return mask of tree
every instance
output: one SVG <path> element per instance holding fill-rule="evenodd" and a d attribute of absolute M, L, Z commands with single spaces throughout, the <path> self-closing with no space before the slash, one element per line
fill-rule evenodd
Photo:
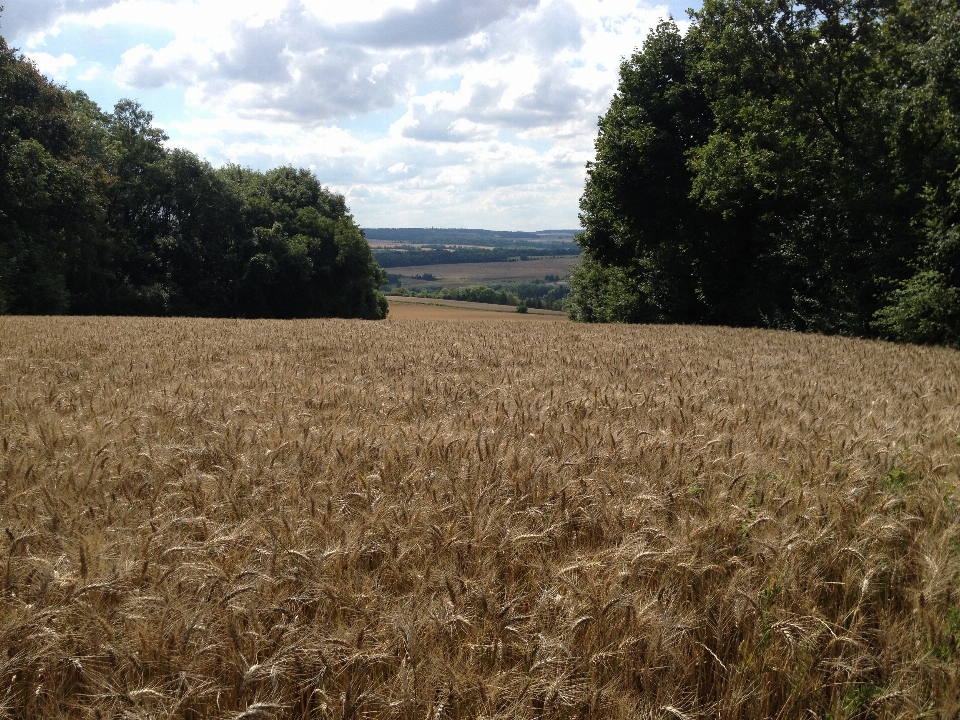
<path fill-rule="evenodd" d="M 103 221 L 102 209 L 90 169 L 78 140 L 78 129 L 70 99 L 63 91 L 47 81 L 33 64 L 18 57 L 0 36 L 0 312 L 32 313 L 65 312 L 72 301 L 66 276 L 81 269 L 89 247 L 98 243 Z"/>
<path fill-rule="evenodd" d="M 217 170 L 188 151 L 166 148 L 167 135 L 153 125 L 153 115 L 133 101 L 124 100 L 106 114 L 84 94 L 53 85 L 0 37 L 0 312 L 287 317 L 334 316 L 384 318 L 388 304 L 379 289 L 385 278 L 341 196 L 324 188 L 309 170 L 284 167 L 262 173 L 233 166 Z"/>
<path fill-rule="evenodd" d="M 919 154 L 924 162 L 924 207 L 917 223 L 924 233 L 919 255 L 908 261 L 914 276 L 896 284 L 885 297 L 887 303 L 876 315 L 875 328 L 884 336 L 908 341 L 942 343 L 960 347 L 960 5 L 944 0 L 918 0 L 907 4 L 891 29 L 905 49 L 898 61 L 911 82 L 901 82 L 895 93 L 904 117 L 899 126 L 900 134 L 912 139 L 922 127 L 921 139 L 929 150 Z"/>
<path fill-rule="evenodd" d="M 911 221 L 922 207 L 923 178 L 910 167 L 916 148 L 904 145 L 899 153 L 893 151 L 891 133 L 898 105 L 885 102 L 886 92 L 899 81 L 886 59 L 900 46 L 883 29 L 898 9 L 894 3 L 869 0 L 811 0 L 800 6 L 765 0 L 708 0 L 698 14 L 692 35 L 703 49 L 697 61 L 717 122 L 706 143 L 690 154 L 694 178 L 693 194 L 699 205 L 720 212 L 742 241 L 738 264 L 749 269 L 739 281 L 751 290 L 738 309 L 743 323 L 819 331 L 868 334 L 884 278 L 904 277 L 903 257 L 915 254 L 919 239 Z"/>
<path fill-rule="evenodd" d="M 910 331 L 896 319 L 913 317 L 932 302 L 947 302 L 957 287 L 957 167 L 958 9 L 949 0 L 815 0 L 793 5 L 778 0 L 705 0 L 685 38 L 668 22 L 655 29 L 640 52 L 622 65 L 619 89 L 599 127 L 596 162 L 590 165 L 582 202 L 582 243 L 590 255 L 574 284 L 572 308 L 590 308 L 583 318 L 721 323 L 919 339 L 915 329 L 950 321 L 956 314 L 941 307 L 930 322 L 913 319 Z M 929 338 L 953 337 L 943 327 Z"/>
<path fill-rule="evenodd" d="M 697 246 L 692 242 L 700 238 L 709 219 L 690 197 L 691 173 L 686 154 L 703 142 L 713 123 L 702 88 L 691 75 L 691 48 L 672 21 L 661 23 L 648 37 L 643 49 L 621 64 L 619 88 L 599 126 L 595 161 L 587 165 L 587 182 L 581 201 L 581 223 L 584 231 L 577 239 L 587 252 L 579 279 L 598 278 L 599 267 L 616 268 L 614 284 L 621 290 L 616 294 L 636 293 L 632 311 L 598 314 L 637 321 L 699 320 L 703 311 L 696 295 L 696 280 L 690 271 L 696 264 Z"/>
<path fill-rule="evenodd" d="M 250 316 L 302 317 L 331 316 L 381 318 L 386 316 L 388 302 L 379 289 L 387 275 L 376 263 L 366 239 L 349 214 L 344 197 L 324 189 L 310 171 L 285 167 L 261 173 L 233 166 L 221 170 L 221 176 L 231 183 L 242 198 L 243 231 L 237 248 L 242 268 L 239 305 L 241 313 Z"/>

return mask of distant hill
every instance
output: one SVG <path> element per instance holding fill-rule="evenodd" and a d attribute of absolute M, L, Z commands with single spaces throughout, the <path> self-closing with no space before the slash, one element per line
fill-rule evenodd
<path fill-rule="evenodd" d="M 374 257 L 382 268 L 389 268 L 416 265 L 503 262 L 503 261 L 579 255 L 582 249 L 573 240 L 578 230 L 547 230 L 534 232 L 496 231 L 476 229 L 424 228 L 373 228 L 364 230 L 366 238 L 373 246 Z"/>
<path fill-rule="evenodd" d="M 572 242 L 574 237 L 581 230 L 573 229 L 559 229 L 530 232 L 453 228 L 365 228 L 364 232 L 368 240 L 376 240 L 415 244 L 475 245 L 489 247 L 506 247 L 528 245 L 532 243 Z"/>

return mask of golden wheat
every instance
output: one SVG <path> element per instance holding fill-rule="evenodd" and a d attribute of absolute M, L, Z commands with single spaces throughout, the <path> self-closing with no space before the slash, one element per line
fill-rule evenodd
<path fill-rule="evenodd" d="M 957 508 L 960 467 L 960 354 L 944 350 L 762 331 L 679 327 L 588 327 L 554 323 L 157 320 L 151 319 L 0 318 L 0 513 L 3 584 L 0 609 L 0 714 L 17 718 L 697 718 L 953 718 L 960 714 L 960 541 Z"/>

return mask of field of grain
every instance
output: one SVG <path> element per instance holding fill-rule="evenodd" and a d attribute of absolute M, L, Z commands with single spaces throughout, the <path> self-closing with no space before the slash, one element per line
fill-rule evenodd
<path fill-rule="evenodd" d="M 559 258 L 510 262 L 466 263 L 394 267 L 387 270 L 390 274 L 399 274 L 403 276 L 403 285 L 413 286 L 427 290 L 433 290 L 442 287 L 457 287 L 474 284 L 486 284 L 498 282 L 529 282 L 535 280 L 543 280 L 548 275 L 556 275 L 562 277 L 568 276 L 579 263 L 579 257 L 572 256 Z M 413 280 L 414 275 L 433 274 L 438 279 L 435 281 Z"/>
<path fill-rule="evenodd" d="M 960 352 L 783 333 L 716 328 L 583 326 L 557 322 L 245 321 L 0 317 L 0 512 L 3 589 L 0 605 L 0 716 L 15 718 L 811 718 L 955 718 L 960 710 L 960 528 L 957 509 L 960 466 Z"/>
<path fill-rule="evenodd" d="M 391 319 L 399 320 L 444 319 L 491 319 L 497 321 L 550 321 L 569 322 L 568 316 L 563 312 L 531 308 L 525 313 L 518 313 L 515 306 L 440 299 L 397 296 L 389 296 L 390 308 L 389 312 Z"/>

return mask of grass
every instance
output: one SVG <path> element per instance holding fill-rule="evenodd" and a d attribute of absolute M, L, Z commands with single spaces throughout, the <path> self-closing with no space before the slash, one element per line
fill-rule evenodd
<path fill-rule="evenodd" d="M 848 718 L 951 718 L 960 712 L 957 482 L 960 471 L 960 354 L 946 350 L 782 333 L 714 328 L 582 326 L 568 323 L 473 322 L 227 321 L 139 319 L 1 318 L 0 325 L 0 714 L 13 718 Z"/>

